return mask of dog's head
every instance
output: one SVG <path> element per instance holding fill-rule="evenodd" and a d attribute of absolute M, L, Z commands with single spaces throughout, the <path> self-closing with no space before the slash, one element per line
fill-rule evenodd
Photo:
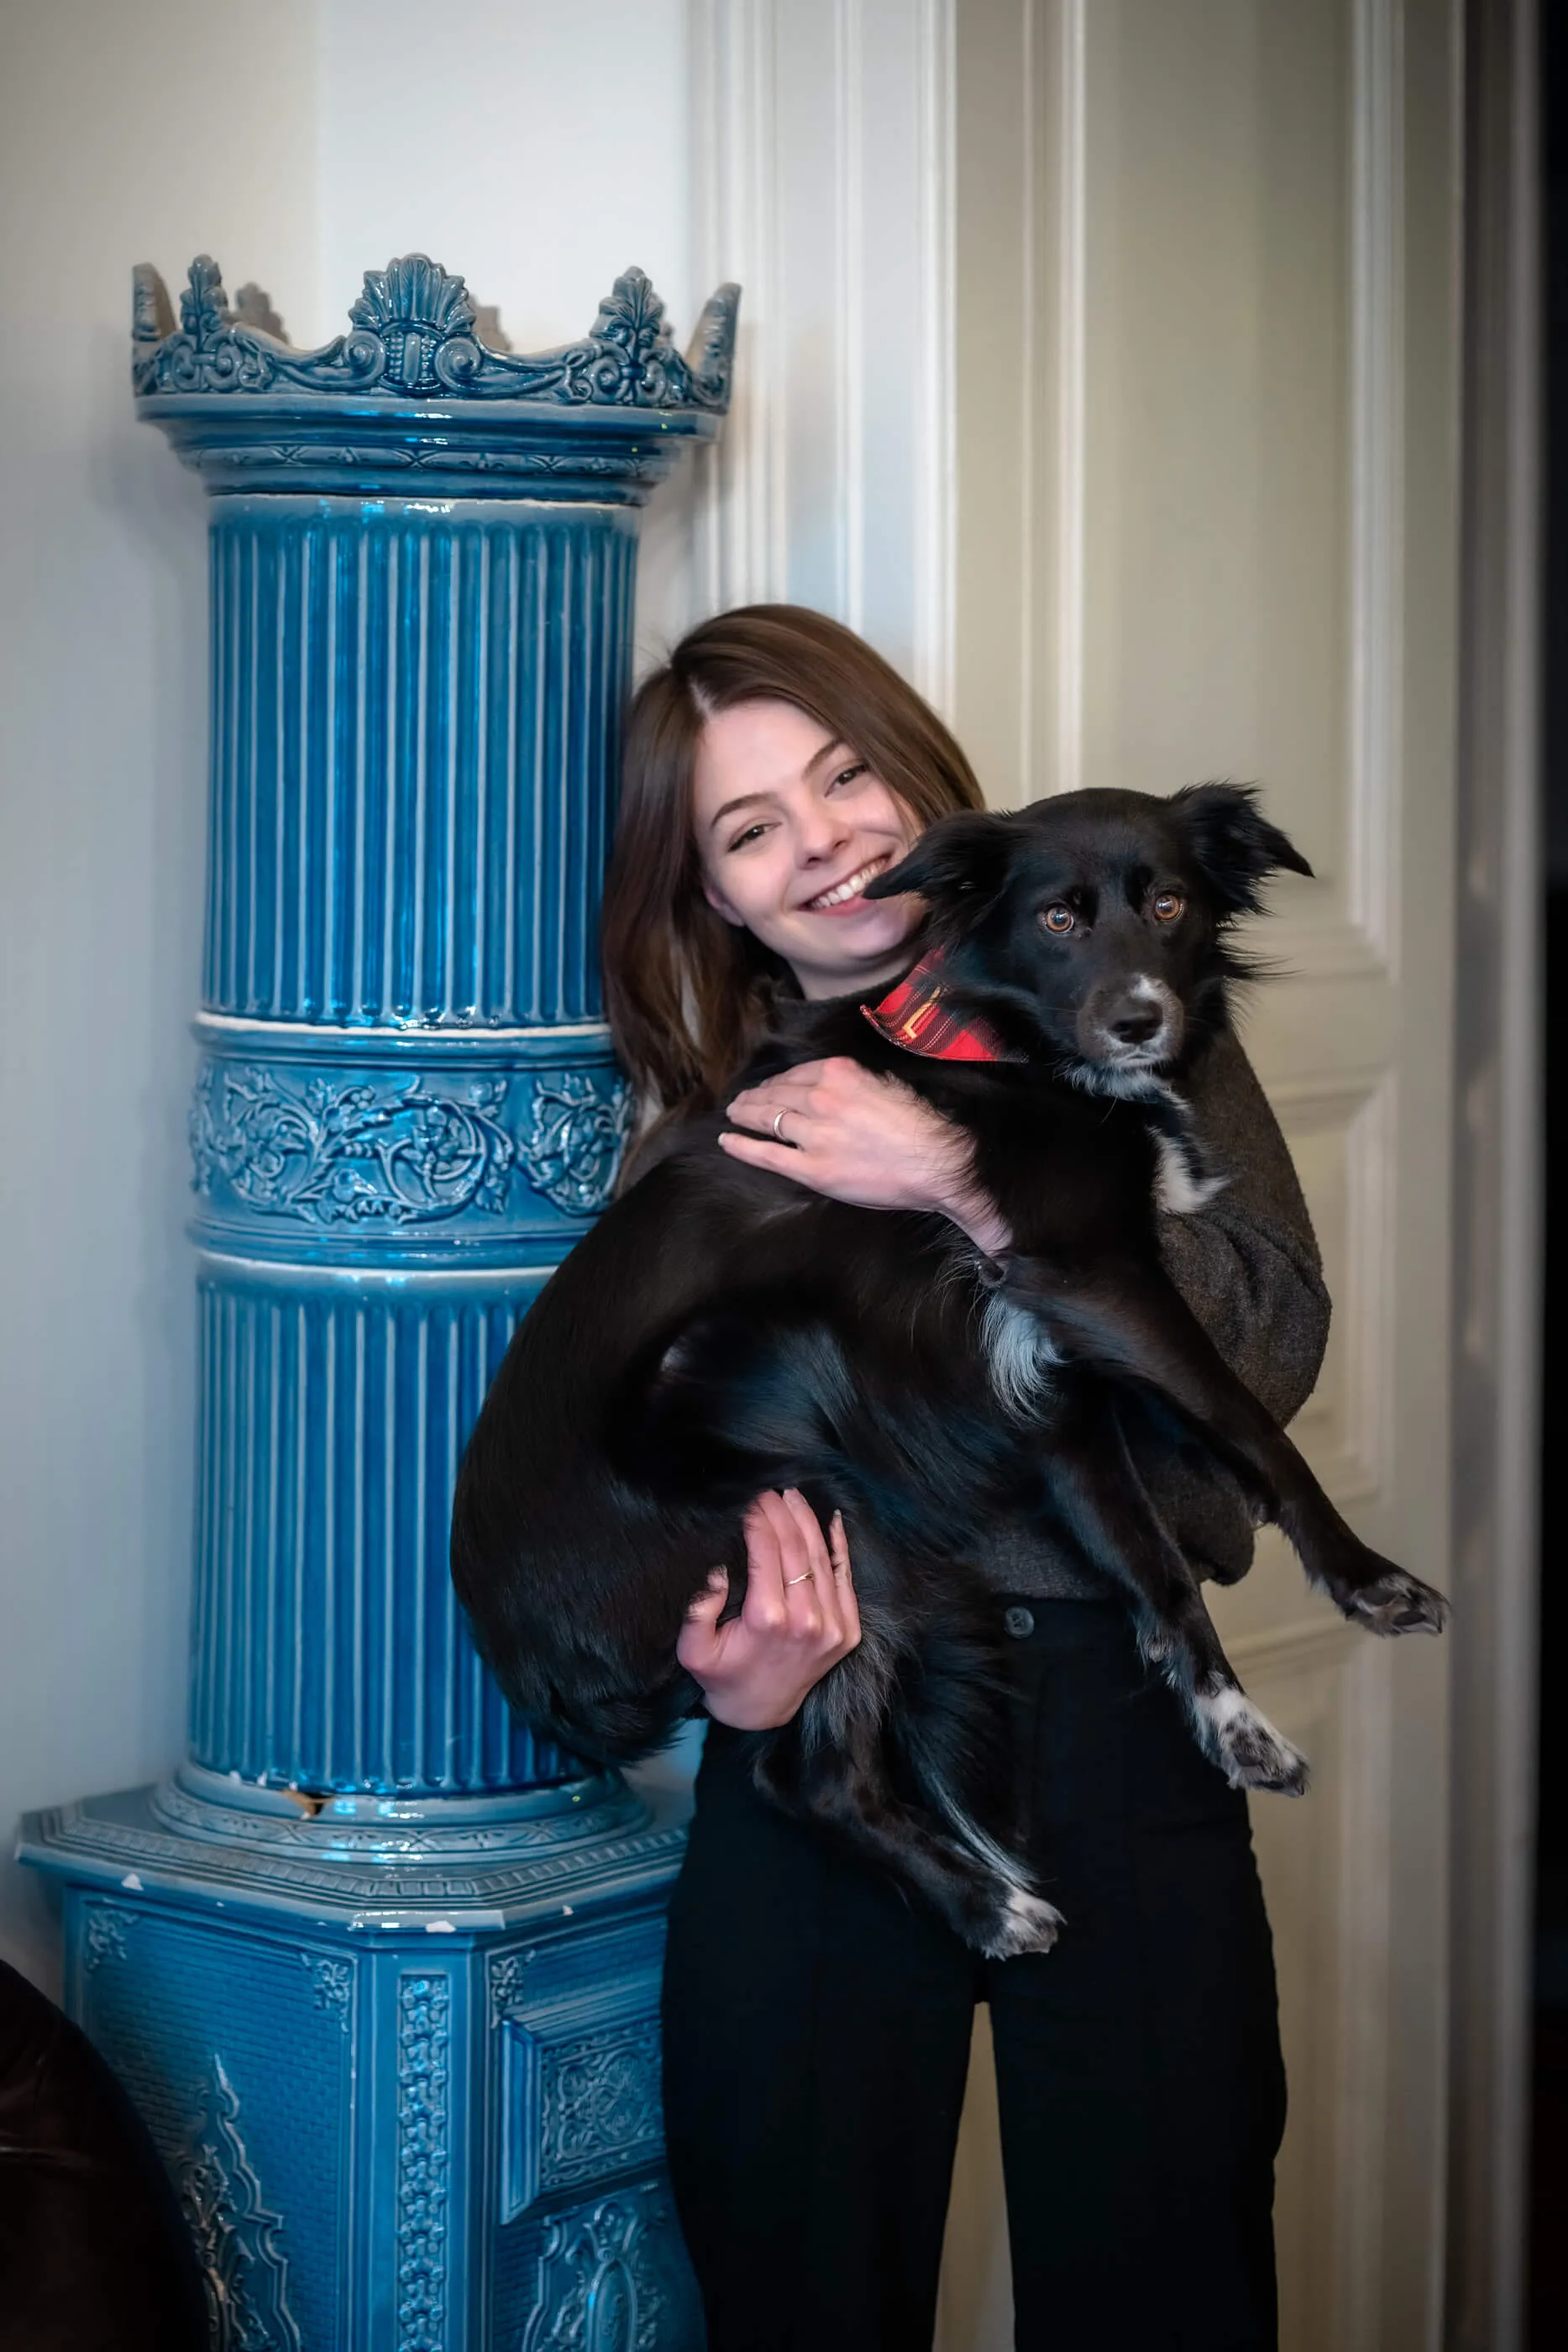
<path fill-rule="evenodd" d="M 961 814 L 932 824 L 905 859 L 867 887 L 870 898 L 916 893 L 928 904 L 927 945 L 942 949 L 954 999 L 996 1013 L 1010 1039 L 1053 1055 L 1094 1084 L 1134 1083 L 1172 1067 L 1225 1021 L 1227 984 L 1249 971 L 1229 936 L 1238 917 L 1260 910 L 1262 883 L 1278 867 L 1310 876 L 1312 868 L 1283 834 L 1263 818 L 1252 787 L 1204 782 L 1165 799 L 1123 791 L 1087 791 L 1042 801 L 1014 814 Z"/>

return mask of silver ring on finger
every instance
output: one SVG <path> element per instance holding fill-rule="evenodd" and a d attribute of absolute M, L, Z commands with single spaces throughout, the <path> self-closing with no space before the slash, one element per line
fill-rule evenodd
<path fill-rule="evenodd" d="M 772 1124 L 774 1137 L 779 1143 L 788 1146 L 788 1139 L 783 1136 L 781 1124 L 785 1112 L 781 1109 L 775 1113 Z"/>
<path fill-rule="evenodd" d="M 812 1580 L 817 1572 L 813 1570 L 803 1572 L 800 1576 L 784 1580 L 786 1589 L 803 1581 Z"/>

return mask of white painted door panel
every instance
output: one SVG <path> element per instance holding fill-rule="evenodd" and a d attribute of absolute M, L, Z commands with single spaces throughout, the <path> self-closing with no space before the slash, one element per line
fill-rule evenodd
<path fill-rule="evenodd" d="M 1246 1037 L 1291 1144 L 1319 1231 L 1336 1309 L 1329 1358 L 1298 1433 L 1329 1487 L 1369 1540 L 1441 1584 L 1446 1577 L 1456 406 L 1454 28 L 1448 0 L 959 0 L 956 106 L 958 438 L 956 720 L 999 800 L 1102 783 L 1164 793 L 1205 775 L 1252 778 L 1316 867 L 1315 882 L 1284 881 L 1263 944 L 1287 967 L 1249 1010 Z M 1437 1643 L 1383 1645 L 1348 1632 L 1270 1538 L 1251 1578 L 1214 1612 L 1248 1687 L 1315 1765 L 1307 1801 L 1255 1800 L 1254 1827 L 1274 1927 L 1292 2105 L 1278 2192 L 1283 2344 L 1292 2352 L 1386 2352 L 1437 2342 L 1441 2268 L 1447 1663 Z M 998 2347 L 995 2180 L 977 2113 L 948 2245 L 943 2348 Z"/>

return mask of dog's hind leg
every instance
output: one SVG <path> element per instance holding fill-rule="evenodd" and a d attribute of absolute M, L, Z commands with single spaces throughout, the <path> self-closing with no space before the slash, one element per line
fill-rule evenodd
<path fill-rule="evenodd" d="M 1224 1653 L 1196 1578 L 1148 1495 L 1128 1447 L 1113 1396 L 1101 1387 L 1080 1396 L 1051 1435 L 1051 1496 L 1098 1565 L 1116 1578 L 1130 1593 L 1144 1655 L 1163 1673 L 1182 1699 L 1199 1745 L 1234 1785 L 1301 1795 L 1308 1785 L 1308 1763 L 1248 1698 Z"/>
<path fill-rule="evenodd" d="M 868 1859 L 881 1864 L 924 1895 L 967 1945 L 992 1958 L 1050 1950 L 1061 1923 L 1061 1916 L 1032 1885 L 1025 1864 L 977 1825 L 955 1790 L 916 1784 L 930 1808 L 908 1801 L 895 1784 L 885 1729 L 885 1687 L 867 1675 L 862 1702 L 831 1687 L 843 1676 L 852 1681 L 858 1652 L 831 1670 L 810 1694 L 796 1722 L 761 1748 L 753 1769 L 758 1789 L 783 1810 L 828 1829 Z"/>
<path fill-rule="evenodd" d="M 869 1744 L 854 1752 L 823 1750 L 810 1758 L 776 1747 L 755 1769 L 758 1788 L 783 1809 L 833 1831 L 868 1859 L 883 1864 L 925 1896 L 964 1942 L 990 1958 L 1049 1951 L 1062 1922 L 1060 1913 L 1030 1886 L 1023 1865 L 972 1829 L 973 1844 L 956 1831 L 946 1835 L 929 1817 L 896 1796 L 884 1761 Z"/>

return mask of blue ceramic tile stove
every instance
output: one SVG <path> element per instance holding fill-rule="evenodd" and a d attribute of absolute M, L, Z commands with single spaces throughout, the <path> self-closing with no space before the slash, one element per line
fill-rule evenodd
<path fill-rule="evenodd" d="M 191 1119 L 200 1303 L 200 1416 L 189 1755 L 166 1783 L 30 1817 L 22 1850 L 64 1885 L 68 2004 L 127 2081 L 179 2181 L 207 2270 L 214 2346 L 236 2352 L 688 2352 L 701 2335 L 662 2170 L 656 2006 L 664 1907 L 683 1834 L 612 1776 L 590 1775 L 513 1721 L 471 1646 L 446 1574 L 449 1504 L 461 1445 L 517 1318 L 610 1192 L 628 1114 L 601 1022 L 595 933 L 631 650 L 639 508 L 686 443 L 713 437 L 728 401 L 737 291 L 721 289 L 683 357 L 642 274 L 619 279 L 584 341 L 540 356 L 513 355 L 456 278 L 413 256 L 368 275 L 348 332 L 316 352 L 293 351 L 258 289 L 228 301 L 211 261 L 194 264 L 176 319 L 156 272 L 136 273 L 132 376 L 141 411 L 205 479 L 211 499 L 211 793 L 200 1069 Z"/>

